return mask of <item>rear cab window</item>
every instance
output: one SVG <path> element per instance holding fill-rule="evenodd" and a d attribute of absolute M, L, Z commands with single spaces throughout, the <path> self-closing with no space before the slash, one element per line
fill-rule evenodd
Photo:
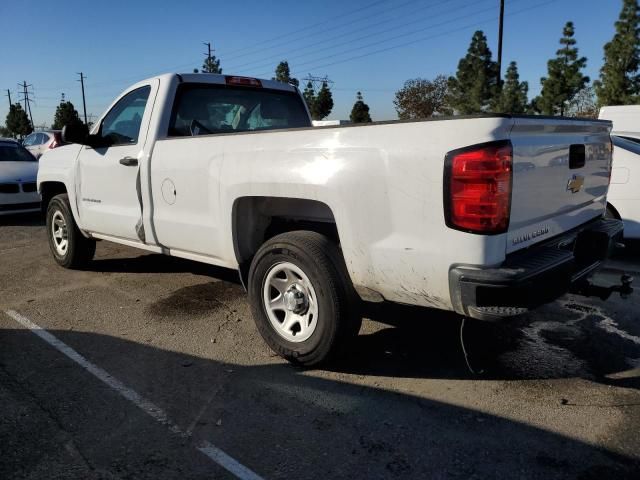
<path fill-rule="evenodd" d="M 179 85 L 174 103 L 168 133 L 169 137 L 197 136 L 201 135 L 260 131 L 311 127 L 312 125 L 301 97 L 295 92 L 273 89 L 212 84 L 187 83 Z"/>

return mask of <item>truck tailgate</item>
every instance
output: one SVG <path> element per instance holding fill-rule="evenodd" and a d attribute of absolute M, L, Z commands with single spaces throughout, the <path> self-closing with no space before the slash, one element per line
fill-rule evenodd
<path fill-rule="evenodd" d="M 556 119 L 542 117 L 515 118 L 510 138 L 513 146 L 513 181 L 510 222 L 506 250 L 509 254 L 577 227 L 603 214 L 605 208 L 610 174 L 612 149 L 610 138 L 611 123 L 599 121 Z"/>

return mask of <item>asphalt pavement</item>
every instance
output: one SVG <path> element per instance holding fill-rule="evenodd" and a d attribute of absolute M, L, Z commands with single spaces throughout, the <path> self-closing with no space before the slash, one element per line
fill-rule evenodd
<path fill-rule="evenodd" d="M 95 259 L 83 272 L 58 268 L 50 255 L 40 216 L 0 217 L 0 479 L 197 479 L 201 478 L 328 479 L 340 478 L 467 479 L 639 478 L 640 451 L 640 291 L 626 301 L 615 295 L 608 302 L 569 295 L 521 318 L 500 325 L 465 322 L 462 334 L 469 366 L 461 348 L 461 319 L 442 312 L 387 305 L 369 305 L 364 325 L 350 355 L 323 370 L 306 370 L 291 366 L 270 352 L 256 331 L 237 273 L 100 241 Z M 609 263 L 598 279 L 606 284 L 626 271 L 640 278 L 640 253 L 628 252 Z"/>

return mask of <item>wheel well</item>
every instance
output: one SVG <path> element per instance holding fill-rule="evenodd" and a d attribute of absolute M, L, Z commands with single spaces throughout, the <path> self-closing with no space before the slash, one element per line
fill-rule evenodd
<path fill-rule="evenodd" d="M 47 208 L 49 203 L 51 199 L 57 195 L 62 194 L 67 192 L 66 186 L 61 182 L 45 182 L 40 185 L 41 201 L 41 206 L 43 213 L 46 213 Z"/>
<path fill-rule="evenodd" d="M 334 215 L 328 205 L 318 201 L 294 198 L 268 197 L 244 197 L 236 200 L 232 211 L 233 219 L 233 239 L 235 252 L 245 286 L 251 260 L 262 244 L 271 238 L 281 233 L 298 230 L 307 230 L 321 233 L 339 244 L 339 238 Z"/>

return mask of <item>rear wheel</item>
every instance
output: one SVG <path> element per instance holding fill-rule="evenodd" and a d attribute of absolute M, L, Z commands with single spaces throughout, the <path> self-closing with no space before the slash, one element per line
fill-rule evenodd
<path fill-rule="evenodd" d="M 83 266 L 91 260 L 95 253 L 96 244 L 94 240 L 86 238 L 79 230 L 72 215 L 70 206 L 67 194 L 59 194 L 51 199 L 47 207 L 46 222 L 49 243 L 50 249 L 55 260 L 58 264 L 66 268 L 78 268 Z"/>
<path fill-rule="evenodd" d="M 276 236 L 263 245 L 254 258 L 249 274 L 249 293 L 254 320 L 260 333 L 272 350 L 293 363 L 310 366 L 325 362 L 345 350 L 350 342 L 358 333 L 361 323 L 359 300 L 352 287 L 341 255 L 336 245 L 326 237 L 315 232 L 297 231 Z"/>

